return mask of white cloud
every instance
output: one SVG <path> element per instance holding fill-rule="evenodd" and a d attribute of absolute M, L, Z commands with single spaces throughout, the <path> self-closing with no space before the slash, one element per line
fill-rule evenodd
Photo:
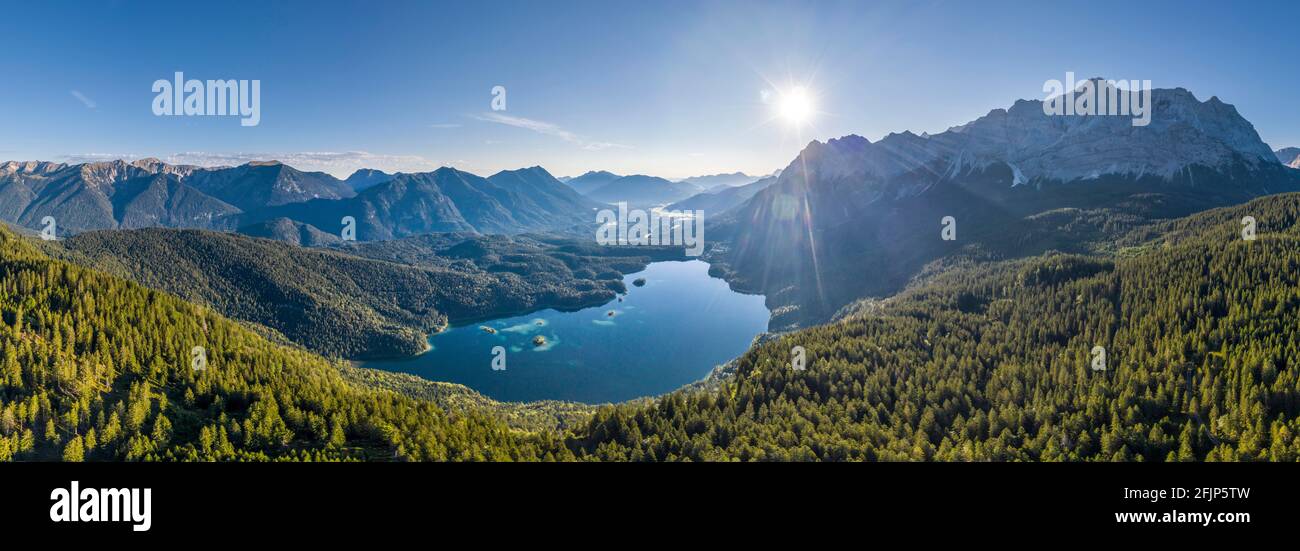
<path fill-rule="evenodd" d="M 436 123 L 430 125 L 430 128 L 441 129 L 449 129 L 460 128 L 462 125 L 458 123 Z"/>
<path fill-rule="evenodd" d="M 464 163 L 441 162 L 414 155 L 395 155 L 377 154 L 361 151 L 341 152 L 221 153 L 205 152 L 185 152 L 159 157 L 169 164 L 213 167 L 242 165 L 252 161 L 265 161 L 276 160 L 300 170 L 326 172 L 340 178 L 345 178 L 357 169 L 364 168 L 378 169 L 387 172 L 427 172 L 445 165 Z M 119 159 L 132 160 L 147 157 L 149 155 L 92 153 L 62 155 L 61 161 L 71 163 L 96 162 Z"/>
<path fill-rule="evenodd" d="M 532 131 L 544 135 L 556 137 L 590 151 L 597 151 L 614 148 L 629 149 L 630 146 L 607 142 L 592 141 L 562 128 L 556 124 L 522 117 L 517 117 L 493 112 L 480 115 L 469 115 L 474 119 L 482 121 L 496 123 Z"/>
<path fill-rule="evenodd" d="M 95 109 L 97 106 L 96 102 L 95 102 L 77 90 L 70 90 L 70 94 L 75 98 L 85 105 L 88 109 Z"/>

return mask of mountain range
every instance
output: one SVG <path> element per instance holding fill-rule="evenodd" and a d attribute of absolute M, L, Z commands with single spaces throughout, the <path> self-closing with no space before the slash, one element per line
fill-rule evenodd
<path fill-rule="evenodd" d="M 323 173 L 302 172 L 274 161 L 219 168 L 171 165 L 152 159 L 71 165 L 43 162 L 10 162 L 0 165 L 0 219 L 38 230 L 44 216 L 54 216 L 62 233 L 161 226 L 232 231 L 310 246 L 337 244 L 346 216 L 356 220 L 356 238 L 365 241 L 396 239 L 438 232 L 504 233 L 547 232 L 586 234 L 593 224 L 592 211 L 616 202 L 707 211 L 713 271 L 740 289 L 764 294 L 775 313 L 773 327 L 825 322 L 841 307 L 864 296 L 885 296 L 899 289 L 931 263 L 957 253 L 995 258 L 1079 248 L 1069 233 L 1085 226 L 1104 236 L 1104 226 L 1178 216 L 1297 188 L 1300 149 L 1271 150 L 1235 108 L 1214 97 L 1202 101 L 1183 88 L 1153 90 L 1151 125 L 1133 126 L 1128 117 L 1045 115 L 1041 100 L 1023 100 L 938 134 L 893 133 L 875 142 L 855 135 L 810 144 L 778 175 L 739 185 L 744 173 L 701 176 L 678 182 L 650 176 L 594 171 L 562 182 L 540 167 L 503 171 L 486 178 L 451 168 L 407 175 L 360 169 L 344 182 Z M 936 240 L 940 221 L 952 216 L 958 230 L 956 241 Z"/>
<path fill-rule="evenodd" d="M 737 288 L 765 294 L 774 314 L 773 327 L 818 323 L 831 318 L 839 308 L 861 297 L 891 295 L 935 261 L 959 253 L 987 258 L 1003 258 L 1078 248 L 1083 240 L 1140 221 L 1179 216 L 1264 195 L 1300 189 L 1300 172 L 1286 168 L 1235 108 L 1215 98 L 1200 102 L 1186 89 L 1153 90 L 1153 118 L 1147 127 L 1132 126 L 1128 117 L 1044 115 L 1041 101 L 1018 101 L 1008 109 L 996 109 L 974 121 L 935 135 L 891 134 L 876 142 L 854 135 L 808 145 L 771 185 L 725 216 L 713 219 L 714 248 L 708 256 L 715 274 L 724 276 Z M 940 232 L 946 217 L 953 217 L 956 240 L 942 240 Z"/>
<path fill-rule="evenodd" d="M 675 211 L 686 210 L 702 210 L 706 217 L 718 215 L 746 202 L 760 191 L 777 182 L 777 176 L 768 176 L 749 183 L 733 186 L 720 186 L 668 205 L 666 209 Z"/>
<path fill-rule="evenodd" d="M 337 242 L 346 215 L 356 220 L 358 240 L 390 239 L 433 232 L 519 233 L 535 231 L 583 232 L 594 223 L 593 209 L 621 201 L 644 207 L 668 204 L 702 193 L 720 192 L 707 200 L 711 212 L 737 204 L 752 195 L 752 187 L 735 186 L 746 191 L 732 192 L 733 185 L 751 178 L 741 173 L 695 177 L 680 182 L 644 175 L 622 176 L 607 172 L 591 172 L 562 183 L 540 167 L 500 172 L 486 178 L 447 167 L 427 173 L 393 174 L 362 168 L 343 181 L 323 172 L 305 172 L 276 161 L 252 162 L 241 166 L 209 168 L 171 164 L 150 158 L 76 164 L 10 161 L 0 166 L 0 219 L 29 229 L 40 229 L 46 216 L 55 218 L 60 236 L 101 229 L 130 229 L 152 227 L 209 229 L 236 232 L 312 246 Z"/>
<path fill-rule="evenodd" d="M 206 194 L 219 199 L 244 210 L 295 203 L 313 199 L 337 200 L 356 195 L 351 187 L 334 177 L 322 172 L 303 172 L 276 161 L 251 162 L 237 167 L 208 170 L 193 170 L 182 182 Z M 154 170 L 167 170 L 160 162 Z"/>
<path fill-rule="evenodd" d="M 330 234 L 341 230 L 343 217 L 352 217 L 356 222 L 356 238 L 363 241 L 391 239 L 437 232 L 519 233 L 541 231 L 576 231 L 595 224 L 594 211 L 600 204 L 586 199 L 539 167 L 500 172 L 486 178 L 445 166 L 432 172 L 395 175 L 391 180 L 365 189 L 353 197 L 340 200 L 318 199 L 254 210 L 236 217 L 240 228 L 281 218 L 299 222 Z"/>
<path fill-rule="evenodd" d="M 286 204 L 319 198 L 341 199 L 355 194 L 342 182 L 324 173 L 302 172 L 277 162 L 260 162 L 225 168 L 207 168 L 167 164 L 155 159 L 143 159 L 129 162 L 122 160 L 71 165 L 45 162 L 10 162 L 0 165 L 0 219 L 35 228 L 45 216 L 53 216 L 63 232 L 159 226 L 174 227 L 219 227 L 229 217 L 247 209 Z"/>
<path fill-rule="evenodd" d="M 0 219 L 31 228 L 40 228 L 45 217 L 54 216 L 60 230 L 72 232 L 105 228 L 128 228 L 164 224 L 208 226 L 225 216 L 239 212 L 239 208 L 184 183 L 184 178 L 201 169 L 193 167 L 171 166 L 147 159 L 133 162 L 118 161 L 72 165 L 44 162 L 10 162 L 0 165 Z"/>
<path fill-rule="evenodd" d="M 610 204 L 625 202 L 637 207 L 654 207 L 683 200 L 697 194 L 709 193 L 724 188 L 748 184 L 760 179 L 740 172 L 686 178 L 678 181 L 647 175 L 620 175 L 605 171 L 591 171 L 563 182 L 585 197 L 601 203 Z"/>
<path fill-rule="evenodd" d="M 590 171 L 579 176 L 567 179 L 563 183 L 567 184 L 579 193 L 585 195 L 610 183 L 622 177 L 621 176 L 607 171 Z"/>
<path fill-rule="evenodd" d="M 697 176 L 685 178 L 677 181 L 682 183 L 686 183 L 701 187 L 706 191 L 711 191 L 721 187 L 729 187 L 740 186 L 751 183 L 763 178 L 759 176 L 751 176 L 741 172 L 735 172 L 733 173 L 724 173 L 711 175 Z"/>
<path fill-rule="evenodd" d="M 390 175 L 377 170 L 360 170 L 343 182 L 325 173 L 300 171 L 276 161 L 256 162 L 234 167 L 207 168 L 167 164 L 155 159 L 69 164 L 42 162 L 8 162 L 0 166 L 0 220 L 39 230 L 45 217 L 54 217 L 61 235 L 93 230 L 156 227 L 232 230 L 304 244 L 321 244 L 340 234 L 343 216 L 356 218 L 358 239 L 384 239 L 440 231 L 463 231 L 489 233 L 518 233 L 530 231 L 575 231 L 595 222 L 591 211 L 600 204 L 586 199 L 539 167 L 498 173 L 487 179 L 449 167 L 426 173 Z"/>
<path fill-rule="evenodd" d="M 586 198 L 606 204 L 626 202 L 633 206 L 644 207 L 657 206 L 687 198 L 704 190 L 701 186 L 687 182 L 674 182 L 664 178 L 642 175 L 621 176 L 584 194 Z"/>

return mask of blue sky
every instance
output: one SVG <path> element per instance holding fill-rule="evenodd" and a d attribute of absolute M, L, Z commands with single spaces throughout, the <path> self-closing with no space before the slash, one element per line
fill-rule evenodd
<path fill-rule="evenodd" d="M 1185 87 L 1204 100 L 1214 95 L 1236 106 L 1273 148 L 1300 145 L 1299 73 L 1294 66 L 1300 47 L 1294 4 L 1286 2 L 1095 2 L 1076 4 L 1020 1 L 778 2 L 576 1 L 382 2 L 257 2 L 253 3 L 33 2 L 8 7 L 0 28 L 0 121 L 0 158 L 56 160 L 151 156 L 211 164 L 274 156 L 297 166 L 345 175 L 360 166 L 411 171 L 449 165 L 485 175 L 506 168 L 541 165 L 561 176 L 597 169 L 675 177 L 740 170 L 762 174 L 785 166 L 807 141 L 856 133 L 875 140 L 893 131 L 938 132 L 1022 99 L 1041 99 L 1045 79 L 1064 79 L 1065 72 L 1118 79 L 1150 79 L 1156 87 Z M 261 79 L 261 125 L 246 128 L 230 117 L 154 117 L 152 83 L 177 71 L 192 79 Z M 816 96 L 817 113 L 807 126 L 772 119 L 773 107 L 762 101 L 763 90 L 779 90 L 803 84 Z M 506 86 L 507 111 L 491 112 L 491 89 Z"/>

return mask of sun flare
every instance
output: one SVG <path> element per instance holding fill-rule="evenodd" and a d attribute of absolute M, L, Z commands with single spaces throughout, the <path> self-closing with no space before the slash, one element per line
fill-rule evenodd
<path fill-rule="evenodd" d="M 809 121 L 814 112 L 813 98 L 803 86 L 795 86 L 784 92 L 780 96 L 777 104 L 779 116 L 792 124 L 801 124 Z"/>

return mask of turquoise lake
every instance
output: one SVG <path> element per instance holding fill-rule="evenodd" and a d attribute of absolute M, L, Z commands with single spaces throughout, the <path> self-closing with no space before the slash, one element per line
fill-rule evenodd
<path fill-rule="evenodd" d="M 755 336 L 766 330 L 769 316 L 762 296 L 737 294 L 723 281 L 709 276 L 707 263 L 696 261 L 652 263 L 642 272 L 625 276 L 628 294 L 603 305 L 572 312 L 545 310 L 525 315 L 453 327 L 429 337 L 430 351 L 412 358 L 363 362 L 364 367 L 414 374 L 432 380 L 463 384 L 491 398 L 504 401 L 561 400 L 591 403 L 613 402 L 662 394 L 703 378 L 715 367 L 745 353 Z M 498 346 L 505 350 L 505 370 L 493 370 L 493 349 Z M 543 346 L 533 344 L 539 334 L 547 341 Z M 647 280 L 643 287 L 633 285 L 639 277 Z"/>

